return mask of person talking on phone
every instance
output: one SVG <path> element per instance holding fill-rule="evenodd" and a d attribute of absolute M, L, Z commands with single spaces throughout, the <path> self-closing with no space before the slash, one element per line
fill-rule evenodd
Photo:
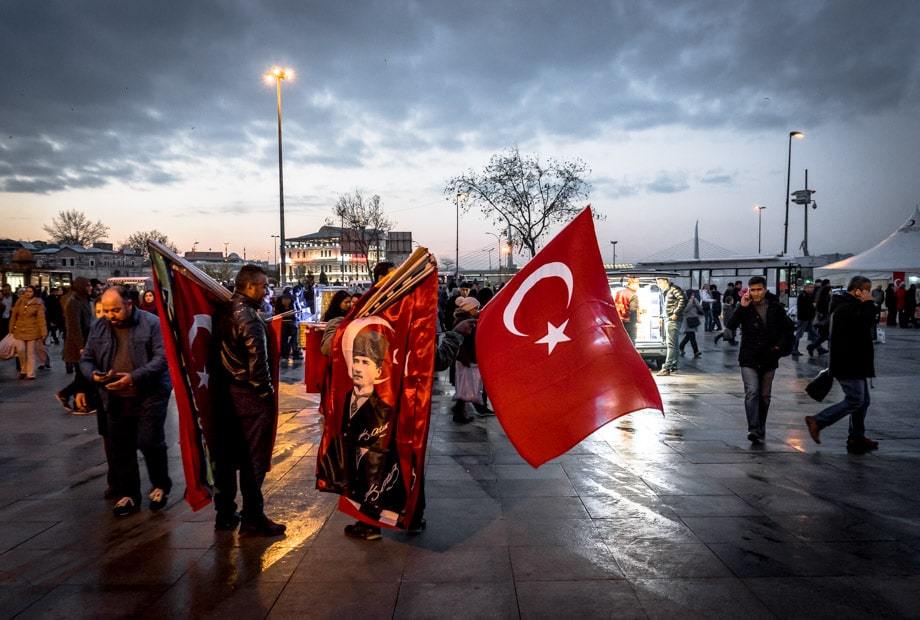
<path fill-rule="evenodd" d="M 172 390 L 158 318 L 134 306 L 130 295 L 124 287 L 111 287 L 103 292 L 101 299 L 102 317 L 92 327 L 80 360 L 80 371 L 95 387 L 106 416 L 111 450 L 112 496 L 118 498 L 113 511 L 116 516 L 123 517 L 139 512 L 141 499 L 137 449 L 143 453 L 151 485 L 148 495 L 150 509 L 157 512 L 166 505 L 172 484 L 168 471 L 165 425 L 169 397 Z"/>
<path fill-rule="evenodd" d="M 788 320 L 785 309 L 776 296 L 766 291 L 766 279 L 762 276 L 754 276 L 748 280 L 748 290 L 741 296 L 739 306 L 726 323 L 726 328 L 732 330 L 741 327 L 741 343 L 738 357 L 745 394 L 745 410 L 748 423 L 748 440 L 753 444 L 763 443 L 765 436 L 765 425 L 771 398 L 772 384 L 779 359 L 789 344 L 783 341 L 789 337 Z"/>

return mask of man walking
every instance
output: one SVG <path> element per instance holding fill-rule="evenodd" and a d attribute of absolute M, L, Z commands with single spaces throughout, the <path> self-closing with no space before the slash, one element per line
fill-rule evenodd
<path fill-rule="evenodd" d="M 684 309 L 686 305 L 686 296 L 681 288 L 671 282 L 668 277 L 656 277 L 658 288 L 664 292 L 665 300 L 666 328 L 666 340 L 667 354 L 665 363 L 656 375 L 661 376 L 667 376 L 677 372 L 679 355 L 678 350 L 678 335 L 683 316 Z"/>
<path fill-rule="evenodd" d="M 264 514 L 264 501 L 261 488 L 270 465 L 272 448 L 277 421 L 273 387 L 270 371 L 265 321 L 258 314 L 266 293 L 267 277 L 263 269 L 248 263 L 237 274 L 234 293 L 227 310 L 220 315 L 218 325 L 221 383 L 227 387 L 214 428 L 215 443 L 214 450 L 216 491 L 214 501 L 217 512 L 215 530 L 233 530 L 240 524 L 240 533 L 261 536 L 278 536 L 285 532 L 286 526 L 271 520 Z M 237 469 L 243 505 L 241 514 L 236 513 Z"/>
<path fill-rule="evenodd" d="M 167 450 L 164 430 L 171 384 L 168 374 L 158 317 L 134 307 L 128 292 L 123 287 L 113 287 L 104 292 L 101 300 L 104 319 L 96 322 L 93 326 L 80 360 L 80 371 L 97 387 L 107 418 L 109 438 L 111 443 L 111 464 L 114 496 L 119 498 L 114 507 L 114 515 L 123 517 L 137 512 L 140 507 L 140 479 L 136 452 L 139 448 L 143 454 L 152 488 L 148 494 L 151 510 L 158 511 L 166 505 L 172 482 L 168 474 Z"/>
<path fill-rule="evenodd" d="M 805 421 L 811 436 L 816 443 L 820 443 L 820 430 L 849 415 L 850 421 L 847 451 L 856 454 L 863 454 L 878 448 L 878 442 L 865 437 L 865 417 L 870 403 L 868 378 L 875 376 L 874 361 L 873 334 L 875 326 L 875 310 L 871 292 L 871 280 L 862 276 L 855 276 L 850 280 L 846 295 L 835 297 L 835 306 L 832 310 L 830 328 L 831 332 L 829 369 L 831 374 L 840 384 L 845 396 L 844 400 L 826 408 L 814 416 L 806 416 Z"/>
<path fill-rule="evenodd" d="M 766 290 L 766 279 L 762 276 L 753 276 L 748 283 L 748 290 L 741 298 L 739 306 L 726 324 L 727 329 L 741 328 L 741 344 L 739 352 L 739 362 L 745 393 L 745 408 L 748 425 L 748 439 L 753 444 L 761 444 L 765 437 L 765 427 L 771 396 L 772 384 L 779 360 L 788 343 L 791 322 L 778 298 Z"/>
<path fill-rule="evenodd" d="M 814 340 L 813 320 L 815 316 L 814 295 L 814 283 L 807 283 L 799 294 L 796 301 L 797 313 L 797 326 L 794 345 L 792 352 L 792 356 L 797 357 L 801 356 L 799 349 L 799 343 L 802 335 L 807 334 L 810 342 Z"/>

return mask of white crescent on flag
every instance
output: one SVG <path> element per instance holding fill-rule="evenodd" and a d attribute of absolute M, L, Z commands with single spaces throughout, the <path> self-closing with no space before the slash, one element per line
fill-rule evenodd
<path fill-rule="evenodd" d="M 520 306 L 527 293 L 540 281 L 544 279 L 554 277 L 562 279 L 567 288 L 567 294 L 566 309 L 570 305 L 573 293 L 573 276 L 571 270 L 564 262 L 551 262 L 541 266 L 529 275 L 513 294 L 503 313 L 503 322 L 506 329 L 511 333 L 518 336 L 527 337 L 515 326 L 515 319 Z M 564 332 L 569 322 L 567 318 L 559 327 L 547 322 L 547 334 L 534 343 L 539 344 L 546 344 L 548 348 L 548 355 L 552 353 L 557 344 L 571 340 Z"/>

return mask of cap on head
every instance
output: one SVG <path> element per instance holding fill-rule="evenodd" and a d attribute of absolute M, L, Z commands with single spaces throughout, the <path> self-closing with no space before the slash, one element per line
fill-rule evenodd
<path fill-rule="evenodd" d="M 364 329 L 355 337 L 353 346 L 352 357 L 360 356 L 372 359 L 379 368 L 386 357 L 388 349 L 388 342 L 384 336 L 380 333 L 372 330 Z"/>

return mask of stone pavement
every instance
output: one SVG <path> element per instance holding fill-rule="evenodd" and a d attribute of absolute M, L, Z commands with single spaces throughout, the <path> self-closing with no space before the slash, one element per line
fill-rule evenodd
<path fill-rule="evenodd" d="M 680 374 L 659 380 L 668 415 L 643 412 L 618 419 L 562 457 L 534 471 L 517 456 L 494 417 L 457 427 L 448 414 L 450 386 L 438 383 L 427 471 L 428 531 L 415 538 L 392 532 L 376 543 L 352 541 L 341 535 L 346 519 L 334 510 L 335 497 L 314 491 L 314 455 L 321 427 L 313 399 L 303 394 L 298 369 L 286 370 L 277 450 L 266 490 L 269 513 L 289 525 L 288 536 L 279 540 L 240 539 L 234 534 L 213 532 L 211 508 L 193 514 L 181 500 L 182 480 L 173 413 L 170 420 L 171 471 L 177 487 L 166 511 L 116 520 L 103 496 L 105 466 L 94 418 L 66 416 L 51 394 L 67 381 L 61 364 L 32 383 L 17 382 L 12 361 L 0 365 L 0 617 L 198 617 L 221 614 L 235 618 L 288 617 L 527 617 L 904 617 L 920 615 L 920 385 L 920 331 L 888 330 L 888 343 L 880 347 L 868 428 L 881 445 L 879 452 L 857 457 L 845 453 L 846 421 L 824 431 L 822 445 L 812 444 L 801 418 L 820 409 L 801 389 L 821 366 L 815 359 L 783 360 L 777 376 L 765 447 L 752 448 L 745 438 L 741 383 L 733 347 L 716 347 L 706 336 L 701 360 L 687 360 Z"/>

